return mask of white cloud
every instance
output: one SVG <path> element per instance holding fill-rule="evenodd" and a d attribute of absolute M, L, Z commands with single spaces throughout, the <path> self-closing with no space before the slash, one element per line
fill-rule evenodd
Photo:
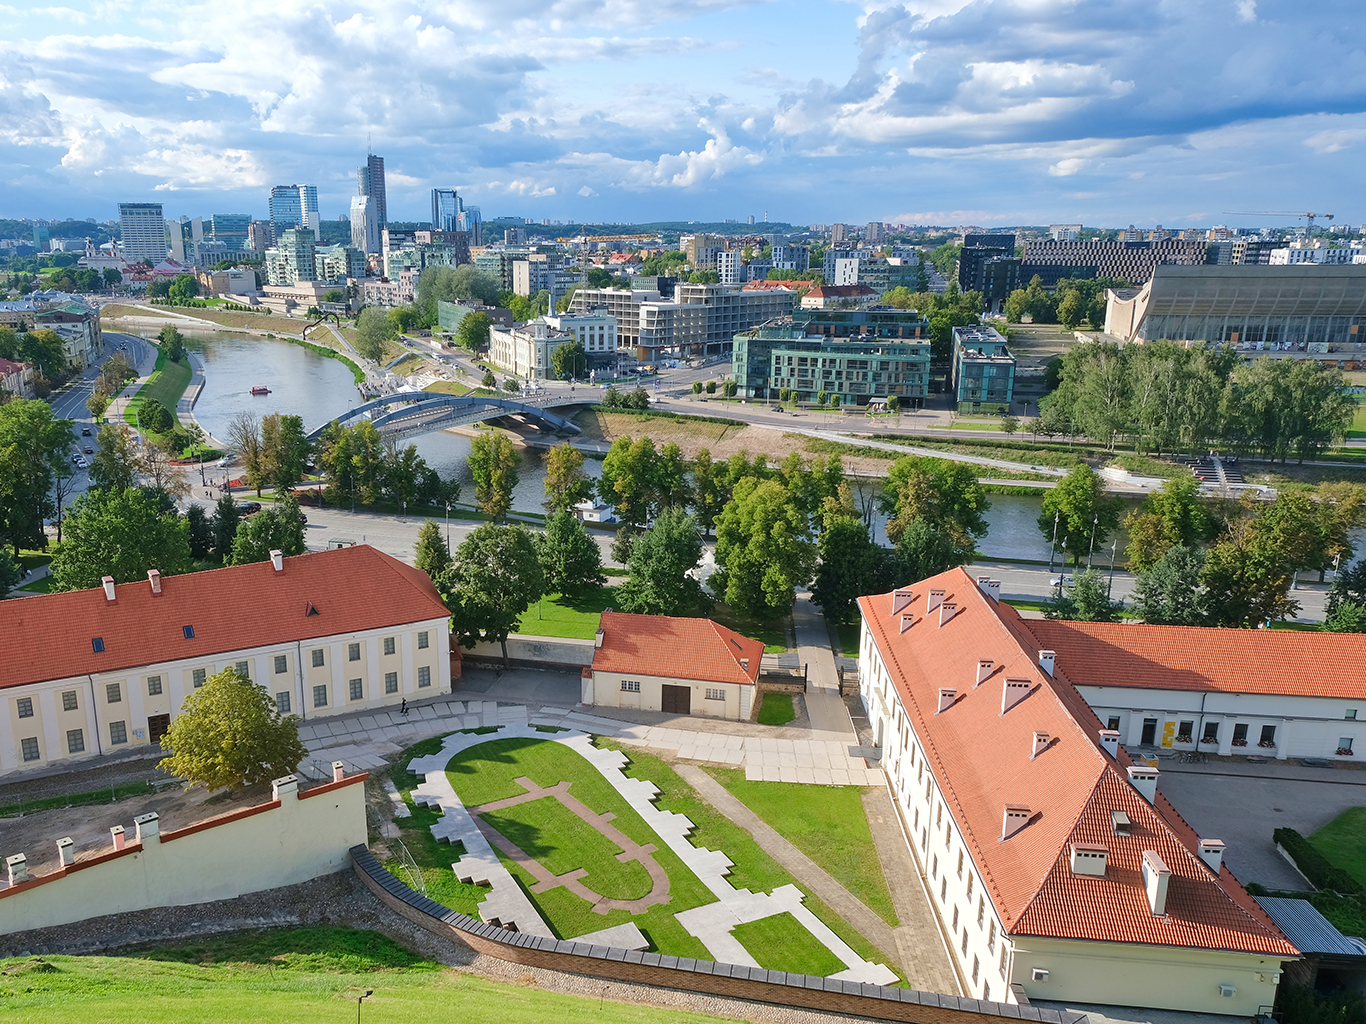
<path fill-rule="evenodd" d="M 1085 158 L 1064 158 L 1048 168 L 1048 174 L 1052 176 L 1069 176 L 1074 175 L 1085 168 L 1090 163 Z"/>
<path fill-rule="evenodd" d="M 1240 20 L 1247 22 L 1252 22 L 1256 20 L 1256 0 L 1237 0 L 1237 13 Z"/>
<path fill-rule="evenodd" d="M 579 188 L 577 194 L 582 197 L 592 197 L 598 195 L 597 191 L 586 185 Z"/>

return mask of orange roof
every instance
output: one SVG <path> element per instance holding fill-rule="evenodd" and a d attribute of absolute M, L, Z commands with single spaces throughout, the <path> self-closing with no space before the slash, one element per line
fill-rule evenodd
<path fill-rule="evenodd" d="M 1058 666 L 1051 677 L 1038 666 L 1039 642 L 1013 608 L 986 597 L 965 570 L 956 569 L 913 585 L 913 602 L 892 615 L 893 594 L 860 598 L 864 619 L 1007 932 L 1012 934 L 1160 944 L 1289 956 L 1297 953 L 1224 868 L 1217 880 L 1197 854 L 1198 840 L 1163 797 L 1151 805 L 1127 781 L 1128 754 L 1113 759 L 1099 745 L 1100 722 Z M 1157 851 L 1172 872 L 1165 916 L 1155 917 L 1149 909 L 1138 868 L 1144 849 Z M 1072 843 L 1102 843 L 1108 848 L 1106 876 L 1074 876 L 1069 865 Z M 999 840 L 1006 804 L 1028 806 L 1029 823 L 1009 839 Z M 929 588 L 943 588 L 958 612 L 940 626 L 940 611 L 926 613 Z M 1029 694 L 1002 715 L 1004 681 L 1028 680 Z M 1114 835 L 1110 811 L 1124 810 L 1134 824 L 1129 837 Z M 955 702 L 937 714 L 941 687 L 957 689 Z M 1048 733 L 1050 744 L 1031 760 L 1035 732 Z M 992 660 L 993 672 L 976 685 L 978 661 Z M 903 615 L 913 620 L 903 632 Z"/>
<path fill-rule="evenodd" d="M 797 286 L 808 283 L 794 280 L 768 280 L 762 279 L 748 282 L 742 286 L 742 290 L 758 291 L 763 290 L 797 290 Z"/>
<path fill-rule="evenodd" d="M 1043 647 L 1055 650 L 1070 679 L 1077 685 L 1292 695 L 1366 700 L 1366 685 L 1360 677 L 1360 667 L 1366 660 L 1366 635 L 1130 624 L 1035 620 L 1028 625 Z"/>
<path fill-rule="evenodd" d="M 5 628 L 0 633 L 0 665 L 5 666 L 0 688 L 196 657 L 445 617 L 449 614 L 427 575 L 365 544 L 286 558 L 279 573 L 269 561 L 162 578 L 160 594 L 153 594 L 148 580 L 116 585 L 114 602 L 107 601 L 102 587 L 4 602 Z M 103 639 L 103 653 L 93 651 L 93 638 Z M 193 626 L 193 639 L 184 638 L 184 626 Z"/>
<path fill-rule="evenodd" d="M 878 294 L 874 289 L 865 284 L 854 284 L 852 285 L 826 285 L 813 288 L 808 294 L 808 297 L 819 298 L 840 298 L 855 297 Z"/>
<path fill-rule="evenodd" d="M 604 634 L 602 645 L 595 650 L 592 667 L 594 671 L 682 678 L 724 683 L 754 684 L 759 671 L 763 645 L 760 641 L 745 637 L 709 619 L 616 613 L 609 610 L 602 613 L 600 626 Z"/>

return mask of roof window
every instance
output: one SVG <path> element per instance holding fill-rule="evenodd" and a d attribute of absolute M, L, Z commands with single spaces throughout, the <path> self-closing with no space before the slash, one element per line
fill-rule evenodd
<path fill-rule="evenodd" d="M 105 645 L 102 637 L 97 637 L 92 639 L 92 648 L 94 653 L 103 653 L 105 650 Z"/>
<path fill-rule="evenodd" d="M 183 635 L 185 639 L 193 639 L 195 636 L 194 626 L 188 624 L 183 626 Z"/>

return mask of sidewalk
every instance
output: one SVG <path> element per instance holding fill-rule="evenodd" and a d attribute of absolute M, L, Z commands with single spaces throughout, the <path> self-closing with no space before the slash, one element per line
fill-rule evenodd
<path fill-rule="evenodd" d="M 793 607 L 793 618 L 800 662 L 807 667 L 808 683 L 805 698 L 813 739 L 836 740 L 857 744 L 853 726 L 838 687 L 838 675 L 824 617 L 814 609 L 809 591 L 799 593 Z"/>

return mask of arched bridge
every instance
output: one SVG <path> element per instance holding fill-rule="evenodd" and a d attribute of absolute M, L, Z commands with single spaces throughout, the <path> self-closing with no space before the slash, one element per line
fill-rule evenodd
<path fill-rule="evenodd" d="M 534 402 L 485 396 L 461 396 L 424 392 L 403 392 L 370 401 L 350 410 L 334 421 L 348 427 L 367 417 L 380 433 L 395 438 L 410 437 L 453 426 L 470 424 L 507 416 L 523 417 L 550 431 L 580 433 L 580 427 Z M 318 441 L 326 427 L 326 423 L 308 434 L 310 441 Z"/>

